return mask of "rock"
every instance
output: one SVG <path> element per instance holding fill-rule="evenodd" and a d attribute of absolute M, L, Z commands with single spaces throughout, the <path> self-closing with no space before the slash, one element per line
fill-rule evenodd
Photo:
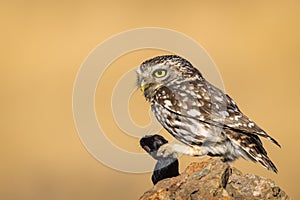
<path fill-rule="evenodd" d="M 191 163 L 180 176 L 165 179 L 160 181 L 152 188 L 143 194 L 140 200 L 193 200 L 200 199 L 207 200 L 205 199 L 215 200 L 220 199 L 224 200 L 239 199 L 255 200 L 266 199 L 290 199 L 284 191 L 277 185 L 272 180 L 251 174 L 247 174 L 243 175 L 238 169 L 231 167 L 217 158 L 211 158 L 198 163 Z"/>

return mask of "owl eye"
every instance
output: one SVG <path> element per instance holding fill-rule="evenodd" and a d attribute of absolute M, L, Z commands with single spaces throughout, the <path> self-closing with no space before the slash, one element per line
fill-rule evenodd
<path fill-rule="evenodd" d="M 167 73 L 166 70 L 162 69 L 158 69 L 153 72 L 153 76 L 157 78 L 161 78 L 165 76 L 166 76 Z"/>

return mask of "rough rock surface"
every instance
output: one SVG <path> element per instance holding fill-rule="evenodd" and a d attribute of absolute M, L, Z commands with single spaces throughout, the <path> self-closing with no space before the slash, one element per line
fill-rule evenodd
<path fill-rule="evenodd" d="M 220 199 L 224 200 L 239 199 L 243 200 L 244 199 L 250 200 L 255 199 L 290 199 L 284 191 L 277 185 L 273 181 L 269 179 L 251 174 L 244 174 L 235 168 L 229 167 L 229 165 L 215 158 L 210 158 L 210 159 L 197 163 L 191 163 L 181 175 L 171 178 L 165 179 L 159 182 L 148 191 L 144 193 L 140 200 L 183 200 L 204 199 L 215 200 Z"/>

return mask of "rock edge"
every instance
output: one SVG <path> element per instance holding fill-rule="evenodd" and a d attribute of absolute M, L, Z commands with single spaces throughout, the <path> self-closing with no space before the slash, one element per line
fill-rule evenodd
<path fill-rule="evenodd" d="M 242 172 L 235 168 L 228 165 L 217 158 L 212 158 L 199 162 L 195 162 L 190 164 L 179 176 L 162 180 L 141 196 L 139 200 L 178 200 L 215 199 L 213 200 L 221 199 L 225 200 L 238 199 L 256 200 L 261 199 L 278 199 L 283 200 L 290 199 L 286 193 L 272 180 L 252 174 L 242 174 Z"/>

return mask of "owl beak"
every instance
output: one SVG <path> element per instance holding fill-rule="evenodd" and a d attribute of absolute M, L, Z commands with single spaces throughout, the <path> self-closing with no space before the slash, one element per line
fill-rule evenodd
<path fill-rule="evenodd" d="M 143 93 L 144 91 L 144 90 L 148 88 L 149 84 L 145 84 L 141 86 L 141 89 Z"/>
<path fill-rule="evenodd" d="M 145 90 L 146 89 L 149 87 L 149 83 L 148 85 L 143 79 L 141 83 L 141 89 L 143 93 Z"/>

